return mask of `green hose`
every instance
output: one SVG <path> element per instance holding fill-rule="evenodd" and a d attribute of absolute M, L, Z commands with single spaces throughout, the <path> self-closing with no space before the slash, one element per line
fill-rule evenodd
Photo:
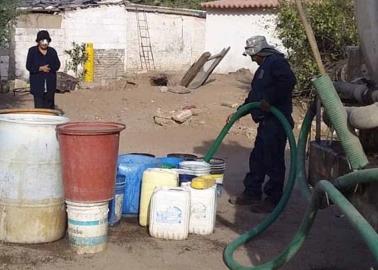
<path fill-rule="evenodd" d="M 300 185 L 302 193 L 309 202 L 311 198 L 311 192 L 310 187 L 308 184 L 305 170 L 306 166 L 306 148 L 309 134 L 311 130 L 312 122 L 316 114 L 316 104 L 314 101 L 310 106 L 306 114 L 302 124 L 298 140 L 297 153 L 297 165 L 296 182 Z"/>
<path fill-rule="evenodd" d="M 287 135 L 290 147 L 290 166 L 288 179 L 281 199 L 276 207 L 271 214 L 266 217 L 263 221 L 254 228 L 242 235 L 227 246 L 224 253 L 224 258 L 226 263 L 230 269 L 246 269 L 233 259 L 233 254 L 237 248 L 266 230 L 279 216 L 283 211 L 289 199 L 295 183 L 296 165 L 295 159 L 296 157 L 296 144 L 292 129 L 289 123 L 285 117 L 280 111 L 273 107 L 271 107 L 271 111 L 273 114 L 279 121 L 282 125 Z M 210 160 L 218 149 L 224 138 L 234 123 L 242 117 L 250 113 L 251 110 L 259 107 L 260 103 L 258 102 L 254 102 L 243 106 L 234 113 L 229 121 L 222 130 L 210 148 L 204 159 L 206 161 Z"/>
<path fill-rule="evenodd" d="M 228 245 L 224 252 L 224 260 L 229 268 L 235 270 L 268 270 L 277 269 L 290 260 L 300 248 L 305 240 L 311 228 L 322 200 L 323 193 L 326 192 L 329 199 L 335 203 L 346 216 L 354 227 L 358 231 L 378 262 L 378 235 L 371 226 L 354 207 L 342 194 L 338 189 L 345 190 L 361 183 L 378 182 L 378 169 L 369 169 L 356 171 L 338 178 L 333 186 L 330 182 L 324 180 L 319 182 L 315 187 L 311 198 L 311 193 L 306 179 L 305 168 L 305 157 L 308 135 L 311 129 L 311 124 L 315 114 L 314 106 L 310 106 L 302 125 L 298 145 L 299 150 L 298 155 L 296 153 L 295 140 L 289 124 L 284 116 L 276 109 L 272 107 L 271 111 L 278 119 L 283 126 L 288 137 L 290 146 L 290 159 L 291 157 L 289 178 L 282 197 L 279 203 L 272 213 L 268 216 L 259 224 L 239 237 Z M 251 267 L 243 266 L 234 260 L 233 255 L 237 248 L 249 241 L 266 230 L 278 217 L 282 212 L 287 203 L 294 185 L 296 173 L 298 173 L 297 180 L 301 183 L 303 191 L 306 197 L 310 199 L 310 204 L 307 209 L 305 216 L 300 227 L 289 246 L 278 256 L 274 259 L 262 265 Z M 232 116 L 230 120 L 225 126 L 205 156 L 205 160 L 209 161 L 218 149 L 224 138 L 232 126 L 237 120 L 250 112 L 250 110 L 258 107 L 260 103 L 252 103 L 243 106 Z M 358 164 L 363 164 L 363 156 L 356 154 L 349 160 L 354 160 L 354 165 Z M 296 163 L 301 166 L 296 169 Z M 296 158 L 295 162 L 291 162 Z"/>
<path fill-rule="evenodd" d="M 343 105 L 337 93 L 331 80 L 328 75 L 323 75 L 313 80 L 314 85 L 325 109 L 334 127 L 341 142 L 343 148 L 350 163 L 351 167 L 355 170 L 362 169 L 368 164 L 368 160 L 363 149 L 361 144 L 359 138 L 349 130 L 347 120 L 347 115 Z"/>
<path fill-rule="evenodd" d="M 299 229 L 286 249 L 282 253 L 272 260 L 261 265 L 253 267 L 246 267 L 232 268 L 230 269 L 245 270 L 270 270 L 277 269 L 289 261 L 297 252 L 303 244 L 311 228 L 321 204 L 321 200 L 325 191 L 327 194 L 329 199 L 336 204 L 345 215 L 352 225 L 360 234 L 373 254 L 378 263 L 378 235 L 369 223 L 365 219 L 334 185 L 328 181 L 322 180 L 315 186 L 312 198 Z M 350 175 L 348 181 L 343 181 L 340 179 L 344 188 L 358 184 L 356 183 L 378 182 L 378 171 L 376 168 L 374 172 L 370 172 L 372 177 L 370 178 L 361 178 L 360 175 Z"/>

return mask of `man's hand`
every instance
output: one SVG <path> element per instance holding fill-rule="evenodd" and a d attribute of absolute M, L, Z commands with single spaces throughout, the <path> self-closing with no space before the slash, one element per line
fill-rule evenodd
<path fill-rule="evenodd" d="M 45 72 L 46 73 L 50 72 L 51 69 L 50 68 L 48 64 L 47 65 L 41 66 L 39 67 L 39 71 Z"/>
<path fill-rule="evenodd" d="M 270 110 L 270 105 L 266 100 L 262 100 L 260 103 L 260 109 L 264 112 L 269 112 Z"/>

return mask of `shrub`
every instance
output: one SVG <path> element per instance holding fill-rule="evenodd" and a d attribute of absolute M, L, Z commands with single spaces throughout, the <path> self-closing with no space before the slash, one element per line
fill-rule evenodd
<path fill-rule="evenodd" d="M 320 0 L 316 1 L 306 1 L 306 5 L 307 14 L 315 35 L 323 61 L 326 67 L 331 65 L 331 64 L 344 58 L 344 50 L 345 46 L 354 45 L 358 44 L 358 39 L 356 23 L 354 12 L 353 0 Z M 305 96 L 311 95 L 311 78 L 319 73 L 317 66 L 313 57 L 311 51 L 306 35 L 295 4 L 293 1 L 281 1 L 280 9 L 278 13 L 277 30 L 279 38 L 282 40 L 283 44 L 288 50 L 288 54 L 289 60 L 296 74 L 298 81 L 294 95 Z"/>

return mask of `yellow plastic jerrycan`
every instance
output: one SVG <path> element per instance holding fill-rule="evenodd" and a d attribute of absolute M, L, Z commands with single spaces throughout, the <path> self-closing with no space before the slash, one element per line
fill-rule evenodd
<path fill-rule="evenodd" d="M 175 170 L 156 168 L 152 168 L 146 170 L 143 175 L 140 200 L 139 221 L 140 226 L 147 226 L 148 224 L 149 208 L 151 197 L 156 187 L 178 187 L 178 174 Z"/>

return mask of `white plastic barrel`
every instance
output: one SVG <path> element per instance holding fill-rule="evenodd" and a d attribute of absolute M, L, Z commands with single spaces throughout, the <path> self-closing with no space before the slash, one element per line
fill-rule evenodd
<path fill-rule="evenodd" d="M 79 254 L 88 254 L 100 252 L 105 250 L 107 244 L 108 222 L 108 202 L 94 203 L 78 203 L 66 201 L 68 218 L 68 237 L 72 248 Z"/>
<path fill-rule="evenodd" d="M 140 201 L 139 222 L 140 226 L 147 226 L 148 224 L 149 208 L 150 204 L 150 200 L 154 190 L 157 187 L 178 187 L 178 174 L 176 171 L 168 169 L 152 168 L 144 171 L 143 175 L 141 193 Z"/>
<path fill-rule="evenodd" d="M 61 172 L 61 165 L 58 142 L 55 129 L 57 124 L 65 123 L 69 121 L 67 117 L 31 114 L 5 114 L 0 116 L 0 240 L 15 243 L 40 243 L 54 241 L 64 236 L 66 220 Z"/>
<path fill-rule="evenodd" d="M 189 232 L 194 234 L 207 235 L 213 233 L 215 225 L 216 215 L 216 184 L 210 188 L 204 189 L 195 189 L 191 187 L 186 187 L 190 190 L 191 204 L 191 208 L 189 228 Z"/>
<path fill-rule="evenodd" d="M 190 196 L 189 191 L 182 188 L 156 188 L 151 199 L 151 203 L 149 229 L 150 235 L 157 238 L 176 240 L 183 240 L 187 238 L 189 231 L 190 201 Z"/>

